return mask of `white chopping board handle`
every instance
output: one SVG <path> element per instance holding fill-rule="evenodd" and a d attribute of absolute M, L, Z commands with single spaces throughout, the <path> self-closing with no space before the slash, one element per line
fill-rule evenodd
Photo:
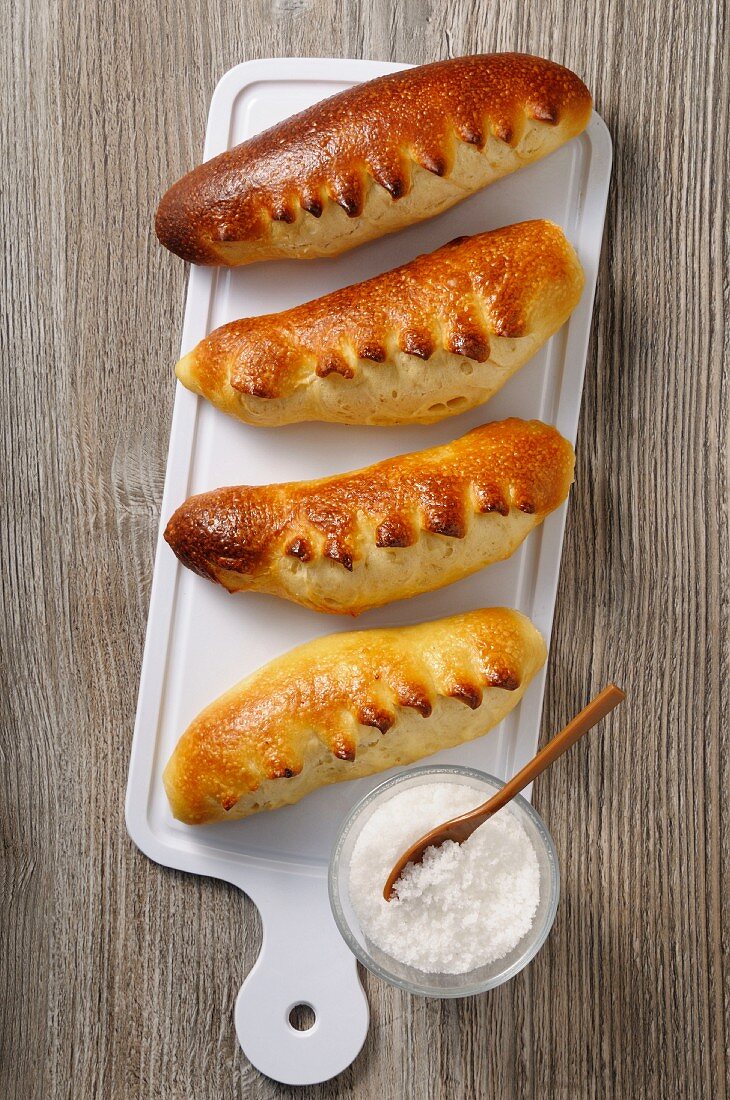
<path fill-rule="evenodd" d="M 252 898 L 260 912 L 263 928 L 263 939 L 260 955 L 242 986 L 236 1002 L 235 1021 L 239 1041 L 246 1056 L 258 1070 L 274 1080 L 291 1085 L 308 1085 L 325 1081 L 342 1072 L 355 1058 L 364 1044 L 369 1022 L 368 1004 L 358 976 L 356 960 L 340 936 L 331 913 L 325 874 L 272 874 L 270 867 L 261 878 L 247 874 L 238 885 Z M 313 1027 L 299 1032 L 289 1021 L 290 1012 L 298 1004 L 310 1006 L 314 1013 Z"/>

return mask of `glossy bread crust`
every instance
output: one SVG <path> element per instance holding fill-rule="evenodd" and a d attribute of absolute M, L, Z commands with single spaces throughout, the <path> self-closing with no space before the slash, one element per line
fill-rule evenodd
<path fill-rule="evenodd" d="M 586 128 L 592 108 L 590 92 L 575 74 L 555 63 L 534 56 L 506 53 L 457 58 L 401 71 L 359 85 L 323 101 L 192 170 L 165 194 L 157 212 L 156 233 L 164 245 L 191 263 L 237 265 L 263 259 L 330 255 L 444 210 L 472 192 L 553 150 Z"/>
<path fill-rule="evenodd" d="M 224 488 L 190 498 L 170 519 L 164 537 L 184 565 L 233 591 L 249 589 L 273 593 L 317 610 L 352 614 L 443 586 L 510 555 L 531 530 L 566 499 L 573 476 L 574 452 L 570 444 L 553 428 L 538 421 L 508 420 L 480 426 L 451 444 L 396 457 L 358 471 L 313 481 L 265 486 Z"/>
<path fill-rule="evenodd" d="M 277 314 L 241 319 L 217 328 L 178 363 L 178 379 L 222 410 L 249 423 L 271 426 L 307 420 L 370 424 L 429 423 L 477 405 L 492 396 L 566 320 L 580 299 L 584 278 L 577 255 L 560 228 L 549 221 L 534 220 L 455 240 L 396 269 Z"/>
<path fill-rule="evenodd" d="M 269 663 L 207 707 L 184 732 L 164 772 L 165 787 L 175 817 L 189 825 L 234 819 L 295 802 L 322 785 L 360 777 L 412 761 L 483 735 L 513 709 L 547 656 L 543 638 L 527 618 L 512 610 L 502 608 L 477 611 L 411 627 L 343 633 L 317 639 Z"/>

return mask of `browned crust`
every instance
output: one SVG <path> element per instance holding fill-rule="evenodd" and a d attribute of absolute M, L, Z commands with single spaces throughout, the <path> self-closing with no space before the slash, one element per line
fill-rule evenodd
<path fill-rule="evenodd" d="M 280 555 L 294 553 L 307 562 L 323 555 L 351 570 L 361 554 L 357 528 L 364 523 L 368 538 L 378 546 L 411 545 L 425 531 L 460 540 L 466 533 L 470 514 L 494 509 L 504 512 L 512 508 L 542 516 L 556 508 L 566 496 L 572 477 L 574 458 L 572 446 L 554 428 L 537 421 L 507 420 L 478 427 L 451 444 L 390 459 L 362 470 L 314 481 L 255 487 L 246 486 L 223 488 L 190 498 L 172 516 L 163 535 L 182 563 L 197 573 L 222 584 L 220 574 L 234 572 L 253 581 Z"/>
<path fill-rule="evenodd" d="M 320 638 L 276 659 L 202 710 L 183 734 L 164 773 L 165 786 L 176 816 L 191 824 L 227 819 L 241 797 L 258 790 L 264 782 L 300 775 L 306 765 L 313 735 L 336 760 L 355 762 L 362 727 L 378 729 L 383 739 L 397 735 L 404 708 L 414 708 L 424 720 L 424 736 L 428 737 L 439 697 L 461 699 L 471 710 L 480 707 L 487 693 L 496 688 L 512 693 L 520 689 L 544 660 L 544 644 L 528 620 L 505 607 L 474 611 L 414 627 L 369 630 Z"/>
<path fill-rule="evenodd" d="M 336 373 L 347 380 L 356 376 L 358 364 L 346 358 L 348 351 L 360 360 L 385 361 L 390 341 L 408 354 L 427 361 L 439 347 L 481 363 L 488 360 L 493 337 L 519 338 L 534 329 L 534 311 L 544 309 L 545 296 L 555 310 L 565 315 L 579 297 L 584 278 L 576 254 L 560 228 L 547 220 L 532 220 L 469 237 L 463 237 L 395 269 L 277 314 L 240 319 L 218 328 L 196 346 L 191 357 L 195 381 L 201 393 L 213 400 L 227 384 L 242 394 L 269 399 L 289 396 L 313 372 L 321 378 Z"/>
<path fill-rule="evenodd" d="M 387 190 L 395 203 L 410 191 L 413 163 L 439 176 L 449 176 L 457 140 L 482 148 L 490 135 L 507 144 L 516 145 L 528 119 L 564 126 L 566 139 L 583 130 L 591 111 L 591 95 L 576 74 L 546 59 L 514 53 L 461 57 L 394 73 L 357 86 L 321 102 L 194 169 L 174 185 L 161 200 L 156 219 L 156 235 L 165 246 L 188 261 L 201 264 L 222 264 L 221 243 L 262 241 L 270 232 L 272 221 L 294 222 L 298 216 L 319 217 L 328 201 L 338 203 L 351 218 L 360 217 L 369 180 Z"/>

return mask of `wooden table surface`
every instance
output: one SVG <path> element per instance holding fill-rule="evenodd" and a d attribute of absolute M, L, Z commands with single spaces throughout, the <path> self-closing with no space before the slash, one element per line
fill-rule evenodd
<path fill-rule="evenodd" d="M 296 1095 L 253 1071 L 237 1047 L 232 1000 L 259 949 L 256 909 L 231 886 L 160 869 L 135 850 L 124 829 L 123 803 L 169 431 L 186 273 L 153 239 L 152 218 L 161 190 L 199 158 L 209 98 L 220 75 L 240 60 L 270 55 L 335 55 L 419 62 L 476 51 L 517 49 L 551 56 L 583 75 L 614 138 L 615 160 L 578 447 L 578 478 L 570 509 L 544 716 L 544 733 L 555 729 L 611 677 L 624 686 L 630 699 L 610 737 L 595 736 L 561 761 L 537 791 L 537 804 L 555 836 L 565 882 L 550 942 L 524 974 L 489 995 L 453 1003 L 413 999 L 365 976 L 373 1022 L 364 1052 L 341 1078 L 307 1092 L 314 1097 L 402 1098 L 727 1097 L 730 1029 L 728 734 L 728 247 L 728 28 L 723 4 L 637 0 L 580 5 L 564 0 L 409 0 L 223 0 L 44 1 L 5 5 L 1 96 L 3 279 L 1 460 L 3 803 L 0 1095 L 7 1097 L 219 1100 Z"/>

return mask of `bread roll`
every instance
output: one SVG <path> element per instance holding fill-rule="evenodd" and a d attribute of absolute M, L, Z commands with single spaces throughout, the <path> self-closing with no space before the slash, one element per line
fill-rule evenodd
<path fill-rule="evenodd" d="M 177 376 L 183 384 L 227 413 L 250 423 L 270 426 L 309 420 L 362 424 L 431 423 L 487 401 L 567 319 L 580 298 L 584 280 L 578 257 L 558 226 L 546 221 L 531 221 L 455 241 L 394 270 L 278 314 L 242 319 L 218 328 L 177 364 Z"/>
<path fill-rule="evenodd" d="M 533 528 L 566 499 L 573 476 L 574 454 L 571 445 L 555 429 L 539 422 L 512 419 L 479 427 L 451 444 L 390 459 L 358 471 L 314 481 L 265 486 L 224 488 L 190 498 L 171 518 L 163 535 L 183 564 L 232 591 L 253 590 L 274 593 L 315 610 L 356 614 L 373 607 L 441 587 L 494 562 L 507 558 Z"/>
<path fill-rule="evenodd" d="M 199 166 L 174 185 L 161 200 L 156 219 L 156 234 L 166 247 L 191 263 L 236 266 L 265 259 L 322 257 L 335 254 L 441 212 L 481 188 L 558 148 L 586 127 L 592 108 L 590 92 L 576 75 L 557 64 L 534 56 L 507 53 L 458 58 L 397 72 L 360 85 L 325 100 Z"/>
<path fill-rule="evenodd" d="M 164 771 L 164 784 L 175 817 L 191 825 L 239 818 L 292 803 L 319 787 L 405 764 L 480 736 L 501 721 L 515 706 L 547 656 L 543 638 L 528 619 L 515 611 L 500 608 L 476 611 L 411 627 L 336 634 L 316 639 L 267 664 L 208 706 L 185 731 Z"/>

